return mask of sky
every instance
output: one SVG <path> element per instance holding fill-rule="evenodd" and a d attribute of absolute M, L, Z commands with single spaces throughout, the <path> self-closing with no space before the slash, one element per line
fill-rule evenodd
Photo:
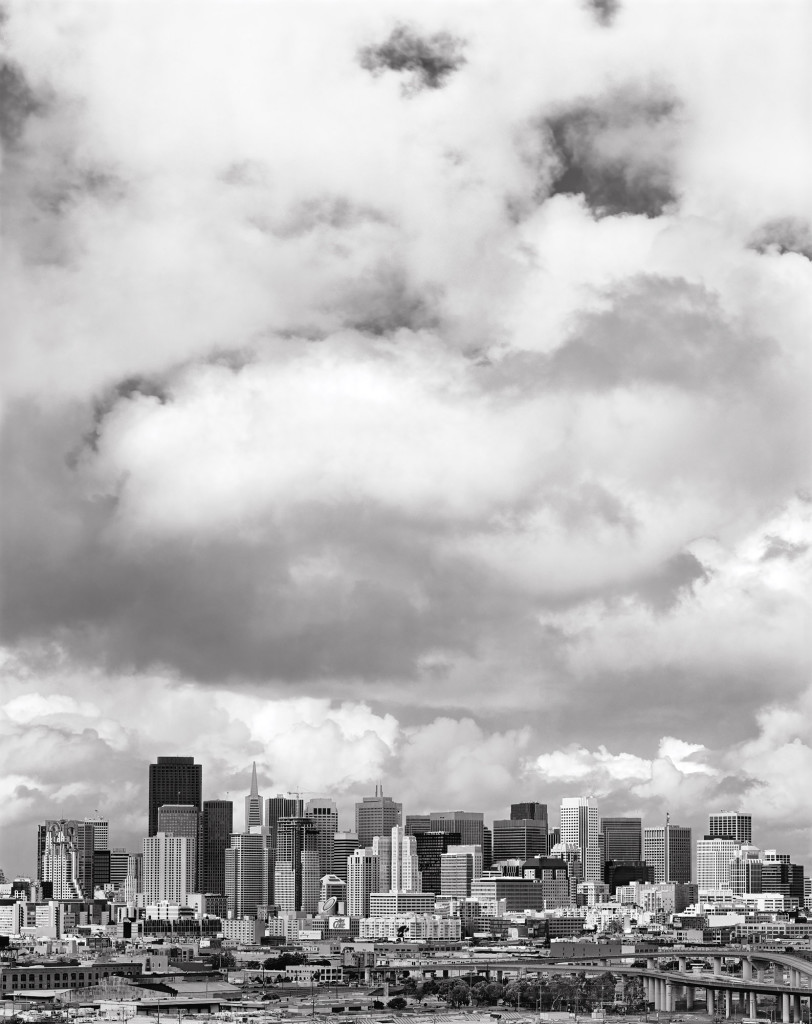
<path fill-rule="evenodd" d="M 2 284 L 0 486 L 0 864 L 8 874 L 34 872 L 36 823 L 52 817 L 107 816 L 112 845 L 138 849 L 147 825 L 147 765 L 159 755 L 190 754 L 203 764 L 204 798 L 234 798 L 238 824 L 255 759 L 262 794 L 333 795 L 350 829 L 353 803 L 380 785 L 410 813 L 457 808 L 502 818 L 515 800 L 547 801 L 554 823 L 562 796 L 593 795 L 602 813 L 691 825 L 699 837 L 714 810 L 751 812 L 755 842 L 812 865 L 810 627 L 810 338 L 812 334 L 812 8 L 802 0 L 450 2 L 44 2 L 6 4 L 1 29 Z"/>

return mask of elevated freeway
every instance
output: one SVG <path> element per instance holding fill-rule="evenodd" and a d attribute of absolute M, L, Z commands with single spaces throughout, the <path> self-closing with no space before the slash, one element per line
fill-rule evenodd
<path fill-rule="evenodd" d="M 412 958 L 395 965 L 380 963 L 366 971 L 382 978 L 403 970 L 420 971 L 425 975 L 451 977 L 476 973 L 500 981 L 514 974 L 596 974 L 608 971 L 625 978 L 641 977 L 646 997 L 656 1010 L 674 1011 L 677 999 L 684 998 L 686 1010 L 693 1010 L 697 993 L 703 992 L 706 1012 L 713 1014 L 719 1012 L 730 1018 L 736 1005 L 743 1016 L 756 1017 L 760 998 L 771 1000 L 775 1019 L 785 1024 L 799 1024 L 803 1019 L 803 1000 L 808 1004 L 807 1019 L 812 1019 L 812 962 L 788 953 L 756 948 L 726 947 L 698 947 L 679 949 L 670 947 L 636 953 L 595 954 L 581 957 L 531 956 L 452 959 Z M 724 960 L 739 960 L 741 973 L 733 975 L 724 971 Z M 690 968 L 688 960 L 701 960 L 712 965 L 712 971 Z M 677 969 L 662 969 L 661 960 L 677 961 Z M 638 966 L 645 959 L 646 967 Z"/>

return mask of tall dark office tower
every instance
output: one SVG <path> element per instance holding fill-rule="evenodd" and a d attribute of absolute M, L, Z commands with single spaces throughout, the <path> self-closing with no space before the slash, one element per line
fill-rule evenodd
<path fill-rule="evenodd" d="M 797 899 L 799 908 L 804 906 L 804 866 L 791 863 L 789 855 L 778 853 L 775 849 L 763 850 L 762 885 L 763 891 L 780 893 L 788 897 Z"/>
<path fill-rule="evenodd" d="M 108 850 L 95 850 L 93 854 L 93 888 L 102 887 L 111 883 L 111 852 Z"/>
<path fill-rule="evenodd" d="M 203 801 L 202 820 L 202 835 L 201 892 L 225 895 L 225 851 L 230 845 L 230 837 L 233 831 L 233 802 L 225 800 Z"/>
<path fill-rule="evenodd" d="M 380 836 L 389 836 L 393 827 L 397 826 L 402 824 L 402 804 L 395 801 L 379 792 L 376 786 L 376 795 L 372 797 L 364 797 L 362 802 L 355 804 L 355 812 L 356 832 L 362 847 L 371 846 L 373 837 Z"/>
<path fill-rule="evenodd" d="M 259 793 L 257 780 L 256 763 L 253 761 L 250 793 L 245 799 L 245 824 L 244 831 L 247 833 L 253 826 L 263 826 L 263 811 L 262 798 Z"/>
<path fill-rule="evenodd" d="M 707 838 L 731 838 L 741 845 L 752 845 L 752 815 L 736 812 L 729 812 L 723 811 L 709 816 L 709 833 Z"/>
<path fill-rule="evenodd" d="M 515 858 L 525 860 L 537 856 L 547 856 L 547 820 L 543 819 L 524 819 L 496 820 L 493 824 L 493 849 L 492 853 L 494 862 Z"/>
<path fill-rule="evenodd" d="M 279 794 L 266 800 L 266 808 L 265 823 L 269 829 L 269 834 L 271 838 L 271 846 L 272 852 L 276 847 L 276 831 L 277 823 L 281 818 L 294 817 L 298 818 L 304 816 L 304 804 L 301 799 L 290 794 L 284 795 Z"/>
<path fill-rule="evenodd" d="M 449 846 L 457 846 L 461 844 L 460 832 L 432 831 L 423 831 L 415 834 L 418 868 L 422 877 L 422 887 L 424 892 L 441 893 L 441 856 L 448 852 Z"/>
<path fill-rule="evenodd" d="M 613 861 L 617 863 L 632 864 L 642 862 L 642 822 L 640 818 L 603 817 L 601 821 L 601 831 L 605 840 L 605 861 Z"/>
<path fill-rule="evenodd" d="M 308 817 L 278 818 L 276 830 L 276 848 L 274 862 L 274 901 L 281 911 L 304 911 L 316 914 L 320 888 L 319 832 Z"/>
<path fill-rule="evenodd" d="M 149 810 L 148 833 L 150 837 L 156 835 L 158 830 L 158 808 L 164 804 L 189 804 L 194 806 L 199 812 L 202 808 L 202 766 L 194 763 L 194 758 L 190 756 L 158 756 L 157 763 L 149 765 Z"/>
<path fill-rule="evenodd" d="M 129 855 L 125 848 L 113 848 L 110 852 L 110 883 L 123 888 L 127 873 Z"/>
<path fill-rule="evenodd" d="M 493 861 L 493 833 L 491 829 L 484 825 L 483 830 L 482 863 L 483 870 L 488 870 L 492 867 Z"/>
<path fill-rule="evenodd" d="M 511 805 L 510 814 L 510 820 L 527 820 L 544 821 L 546 826 L 548 822 L 548 809 L 546 804 L 535 802 L 522 802 Z"/>

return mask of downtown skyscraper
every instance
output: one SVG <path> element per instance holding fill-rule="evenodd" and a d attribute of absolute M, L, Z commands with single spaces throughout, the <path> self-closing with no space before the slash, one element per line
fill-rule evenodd
<path fill-rule="evenodd" d="M 646 827 L 643 834 L 643 857 L 651 872 L 651 882 L 691 882 L 691 867 L 692 843 L 690 827 L 672 825 L 668 820 L 664 826 Z"/>
<path fill-rule="evenodd" d="M 394 801 L 389 797 L 383 795 L 376 786 L 376 794 L 372 797 L 364 797 L 361 802 L 355 804 L 355 831 L 363 848 L 371 845 L 373 839 L 377 836 L 389 836 L 393 827 L 402 824 L 402 804 Z"/>
<path fill-rule="evenodd" d="M 233 832 L 233 802 L 225 800 L 212 800 L 203 802 L 201 834 L 200 887 L 202 892 L 214 894 L 225 895 L 225 852 L 230 844 L 230 837 Z"/>
<path fill-rule="evenodd" d="M 752 816 L 744 813 L 722 811 L 709 815 L 709 826 L 707 838 L 731 838 L 741 845 L 750 845 L 752 841 Z"/>
<path fill-rule="evenodd" d="M 562 798 L 561 810 L 560 840 L 562 844 L 571 844 L 578 847 L 585 881 L 603 882 L 603 861 L 599 839 L 599 830 L 598 807 L 593 799 L 585 797 Z"/>
<path fill-rule="evenodd" d="M 262 798 L 259 793 L 258 786 L 256 766 L 256 762 L 253 761 L 250 791 L 249 795 L 245 799 L 245 821 L 244 832 L 248 832 L 253 827 L 263 826 L 263 807 Z"/>
<path fill-rule="evenodd" d="M 255 917 L 258 907 L 269 905 L 273 899 L 273 859 L 270 836 L 261 826 L 254 826 L 249 833 L 232 834 L 229 847 L 225 850 L 225 890 L 229 918 Z"/>
<path fill-rule="evenodd" d="M 148 836 L 154 836 L 158 830 L 158 808 L 164 804 L 192 804 L 198 811 L 202 811 L 202 766 L 194 763 L 194 756 L 158 756 L 157 763 L 149 765 L 148 824 Z"/>
<path fill-rule="evenodd" d="M 320 869 L 319 832 L 308 817 L 279 818 L 276 828 L 276 842 L 274 866 L 274 901 L 281 911 L 304 911 L 315 914 L 318 906 L 321 874 Z"/>

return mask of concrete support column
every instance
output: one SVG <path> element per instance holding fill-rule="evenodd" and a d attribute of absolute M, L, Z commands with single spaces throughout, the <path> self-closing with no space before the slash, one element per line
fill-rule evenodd
<path fill-rule="evenodd" d="M 802 1021 L 801 1006 L 801 996 L 795 993 L 792 997 L 793 1020 L 796 1022 Z"/>
<path fill-rule="evenodd" d="M 732 1015 L 732 994 L 731 990 L 727 989 L 724 994 L 725 1004 L 725 1017 L 729 1019 Z"/>
<path fill-rule="evenodd" d="M 694 1000 L 695 990 L 693 986 L 686 986 L 685 991 L 686 1010 L 693 1010 L 694 1006 Z"/>
<path fill-rule="evenodd" d="M 789 993 L 782 993 L 782 1020 L 783 1024 L 790 1024 L 790 997 Z"/>
<path fill-rule="evenodd" d="M 687 969 L 687 957 L 678 957 L 678 968 L 680 972 L 685 973 Z"/>
<path fill-rule="evenodd" d="M 497 970 L 496 973 L 497 983 L 502 985 L 503 981 L 503 973 L 505 973 L 501 970 Z"/>
<path fill-rule="evenodd" d="M 752 1019 L 757 1019 L 757 1000 L 756 993 L 752 991 L 748 993 L 749 1003 L 748 1016 Z"/>
<path fill-rule="evenodd" d="M 721 976 L 722 972 L 722 958 L 719 956 L 715 956 L 713 959 L 713 972 L 716 977 Z"/>
<path fill-rule="evenodd" d="M 369 987 L 372 982 L 371 973 L 371 969 L 368 965 L 366 968 L 365 966 L 364 977 L 365 985 Z"/>
<path fill-rule="evenodd" d="M 752 980 L 753 968 L 752 961 L 748 958 L 742 958 L 742 976 L 743 980 Z"/>
<path fill-rule="evenodd" d="M 672 1012 L 674 1008 L 674 992 L 672 983 L 666 981 L 665 986 L 666 992 L 665 1005 L 666 1012 Z"/>
<path fill-rule="evenodd" d="M 653 997 L 654 1009 L 658 1011 L 661 1009 L 660 992 L 659 979 L 652 979 Z"/>
<path fill-rule="evenodd" d="M 714 1015 L 715 1011 L 715 994 L 713 989 L 707 988 L 705 989 L 706 1005 L 706 1011 L 708 1015 Z"/>

